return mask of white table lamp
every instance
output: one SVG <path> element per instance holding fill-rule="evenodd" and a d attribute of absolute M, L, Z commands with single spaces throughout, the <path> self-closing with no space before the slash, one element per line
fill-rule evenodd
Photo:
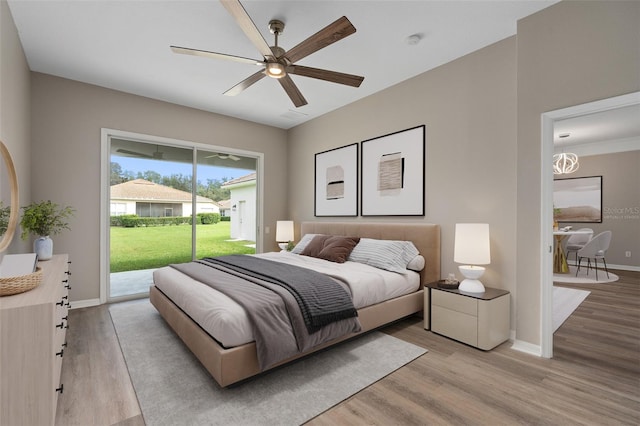
<path fill-rule="evenodd" d="M 276 241 L 281 249 L 282 250 L 286 250 L 289 243 L 294 240 L 294 221 L 277 221 L 276 226 Z"/>
<path fill-rule="evenodd" d="M 490 263 L 490 246 L 489 225 L 477 223 L 462 223 L 456 224 L 455 233 L 454 262 L 464 264 L 459 266 L 459 270 L 465 278 L 460 284 L 458 290 L 473 293 L 481 293 L 485 291 L 484 286 L 479 280 L 486 268 L 476 265 L 485 265 Z"/>

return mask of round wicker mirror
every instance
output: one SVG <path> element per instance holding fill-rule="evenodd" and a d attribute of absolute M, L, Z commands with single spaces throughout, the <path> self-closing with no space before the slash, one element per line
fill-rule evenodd
<path fill-rule="evenodd" d="M 0 164 L 0 179 L 4 182 L 7 177 L 10 190 L 10 213 L 5 232 L 0 237 L 0 252 L 3 252 L 8 247 L 12 240 L 17 226 L 19 213 L 18 187 L 17 178 L 13 162 L 9 152 L 7 148 L 1 140 L 0 143 L 0 154 L 4 162 Z M 0 195 L 5 196 L 2 192 L 5 186 L 3 182 L 3 187 L 0 190 Z M 3 201 L 3 207 L 5 204 Z"/>

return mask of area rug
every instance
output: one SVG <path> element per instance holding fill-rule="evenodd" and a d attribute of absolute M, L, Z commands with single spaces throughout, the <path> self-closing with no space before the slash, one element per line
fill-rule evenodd
<path fill-rule="evenodd" d="M 589 291 L 553 286 L 553 329 L 554 333 L 558 329 L 586 298 L 590 293 Z"/>
<path fill-rule="evenodd" d="M 143 415 L 146 425 L 299 425 L 316 416 L 427 352 L 422 348 L 379 332 L 373 332 L 227 389 L 220 387 L 164 321 L 146 298 L 139 302 L 114 305 L 110 307 L 111 316 Z"/>
<path fill-rule="evenodd" d="M 553 278 L 553 282 L 576 284 L 599 284 L 613 282 L 617 281 L 620 278 L 609 270 L 608 277 L 605 269 L 598 269 L 598 280 L 596 280 L 596 275 L 594 269 L 589 270 L 587 275 L 587 268 L 581 265 L 580 271 L 576 277 L 576 267 L 569 265 L 569 274 L 560 274 L 554 273 Z"/>

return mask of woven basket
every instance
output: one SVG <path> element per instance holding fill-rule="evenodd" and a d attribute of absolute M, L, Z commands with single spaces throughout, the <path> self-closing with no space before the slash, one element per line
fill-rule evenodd
<path fill-rule="evenodd" d="M 38 267 L 35 272 L 26 275 L 0 278 L 0 296 L 7 296 L 17 294 L 28 291 L 38 286 L 42 280 L 42 269 Z"/>

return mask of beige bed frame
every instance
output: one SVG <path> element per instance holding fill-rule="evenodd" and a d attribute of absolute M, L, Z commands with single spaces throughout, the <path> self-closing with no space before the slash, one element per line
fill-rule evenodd
<path fill-rule="evenodd" d="M 423 284 L 440 280 L 440 226 L 432 224 L 417 224 L 345 222 L 302 222 L 301 227 L 301 235 L 309 233 L 364 237 L 369 238 L 412 241 L 426 260 L 426 267 L 421 273 L 421 287 L 419 291 L 358 310 L 362 328 L 361 332 L 345 336 L 322 345 L 307 352 L 283 361 L 280 365 L 392 322 L 415 313 L 423 313 Z M 260 373 L 254 342 L 237 347 L 226 349 L 221 346 L 195 322 L 154 286 L 150 288 L 150 301 L 165 320 L 221 386 L 225 387 Z"/>

